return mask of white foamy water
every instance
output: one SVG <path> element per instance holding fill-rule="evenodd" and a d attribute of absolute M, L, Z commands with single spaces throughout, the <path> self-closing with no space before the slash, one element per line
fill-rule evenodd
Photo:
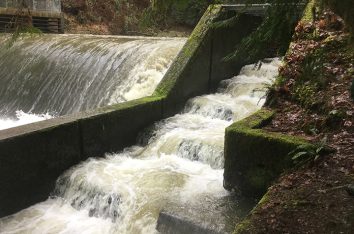
<path fill-rule="evenodd" d="M 2 126 L 9 122 L 8 128 L 25 123 L 17 118 L 15 112 L 21 110 L 25 113 L 33 114 L 33 121 L 35 116 L 45 116 L 47 112 L 55 116 L 65 115 L 140 98 L 151 95 L 185 42 L 185 38 L 160 38 L 138 37 L 106 36 L 78 35 L 45 35 L 41 36 L 21 38 L 10 48 L 6 48 L 5 36 L 0 36 L 0 121 Z"/>
<path fill-rule="evenodd" d="M 26 113 L 22 111 L 16 111 L 15 115 L 17 116 L 14 118 L 1 118 L 0 116 L 0 130 L 6 129 L 14 127 L 31 123 L 41 121 L 48 119 L 53 118 L 53 116 L 49 114 L 41 114 L 39 115 Z"/>
<path fill-rule="evenodd" d="M 56 187 L 52 197 L 46 201 L 35 205 L 16 214 L 0 220 L 1 233 L 138 233 L 158 233 L 155 229 L 159 211 L 172 204 L 177 205 L 188 211 L 191 215 L 203 217 L 205 215 L 199 211 L 204 210 L 217 216 L 224 216 L 233 219 L 232 201 L 225 203 L 225 199 L 231 195 L 223 187 L 223 157 L 224 129 L 233 122 L 249 115 L 260 108 L 264 102 L 265 89 L 261 90 L 265 85 L 271 83 L 277 74 L 277 70 L 280 63 L 279 59 L 273 59 L 259 68 L 252 65 L 244 67 L 239 75 L 222 83 L 218 93 L 194 98 L 188 102 L 183 112 L 170 118 L 160 121 L 144 131 L 140 138 L 141 145 L 132 146 L 117 154 L 108 155 L 101 159 L 90 159 L 67 171 L 58 179 Z M 229 207 L 231 214 L 218 213 L 221 206 Z"/>

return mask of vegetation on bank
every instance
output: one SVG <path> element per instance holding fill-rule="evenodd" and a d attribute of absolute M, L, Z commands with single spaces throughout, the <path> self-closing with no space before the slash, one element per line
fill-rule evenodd
<path fill-rule="evenodd" d="M 280 70 L 280 75 L 268 96 L 267 104 L 276 114 L 270 124 L 262 128 L 267 131 L 302 137 L 319 146 L 314 150 L 299 149 L 292 156 L 298 166 L 286 172 L 270 187 L 262 200 L 247 218 L 236 228 L 235 233 L 351 233 L 354 229 L 354 199 L 353 195 L 354 173 L 354 108 L 353 89 L 354 73 L 353 69 L 354 59 L 354 48 L 351 16 L 347 12 L 352 12 L 354 1 L 318 1 L 307 11 L 308 15 L 296 27 L 291 46 L 284 59 L 285 63 Z M 318 152 L 326 145 L 333 150 L 325 155 Z M 333 11 L 342 16 L 336 15 Z"/>
<path fill-rule="evenodd" d="M 237 2 L 241 2 L 238 0 L 181 0 L 179 1 L 169 0 L 88 0 L 63 0 L 62 3 L 68 32 L 77 33 L 84 32 L 88 33 L 109 34 L 132 34 L 153 35 L 160 34 L 164 31 L 178 31 L 171 36 L 187 36 L 192 30 L 198 22 L 200 18 L 210 4 Z"/>
<path fill-rule="evenodd" d="M 85 1 L 67 0 L 63 0 L 63 10 L 65 14 L 66 23 L 68 32 L 77 33 L 118 34 L 132 34 L 153 35 L 162 30 L 174 28 L 181 28 L 189 33 L 199 19 L 206 8 L 202 4 L 189 4 L 190 1 L 184 1 L 156 0 L 152 1 L 148 0 L 99 0 L 95 1 L 91 0 Z M 194 1 L 199 3 L 208 1 Z"/>

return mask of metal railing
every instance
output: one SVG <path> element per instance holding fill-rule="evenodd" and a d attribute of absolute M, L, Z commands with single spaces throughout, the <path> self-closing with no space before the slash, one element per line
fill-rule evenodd
<path fill-rule="evenodd" d="M 30 10 L 37 11 L 55 12 L 60 13 L 61 11 L 61 0 L 0 0 L 0 7 L 5 8 L 17 8 L 22 6 L 23 7 L 29 8 Z"/>

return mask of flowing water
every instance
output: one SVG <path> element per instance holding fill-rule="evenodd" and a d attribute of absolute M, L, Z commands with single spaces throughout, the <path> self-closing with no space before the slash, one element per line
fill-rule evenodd
<path fill-rule="evenodd" d="M 64 115 L 130 100 L 151 95 L 184 43 L 186 39 L 174 38 L 161 38 L 81 35 L 44 35 L 20 39 L 10 48 L 6 48 L 5 36 L 0 37 L 0 129 L 11 127 L 56 116 Z"/>
<path fill-rule="evenodd" d="M 259 109 L 264 102 L 264 86 L 271 83 L 277 74 L 280 59 L 268 59 L 261 67 L 253 65 L 245 66 L 239 75 L 231 79 L 222 82 L 217 93 L 198 97 L 189 100 L 183 112 L 172 117 L 161 121 L 143 131 L 139 138 L 139 144 L 128 148 L 118 154 L 112 154 L 100 159 L 90 159 L 74 167 L 63 174 L 57 181 L 56 187 L 51 196 L 47 201 L 37 204 L 14 215 L 6 217 L 0 220 L 1 233 L 142 233 L 156 233 L 155 227 L 159 212 L 170 205 L 176 205 L 188 212 L 190 216 L 197 216 L 203 219 L 208 212 L 219 219 L 224 219 L 226 224 L 230 225 L 229 231 L 234 227 L 233 221 L 237 220 L 237 201 L 230 193 L 223 189 L 223 156 L 224 134 L 225 128 L 234 121 L 244 118 Z"/>

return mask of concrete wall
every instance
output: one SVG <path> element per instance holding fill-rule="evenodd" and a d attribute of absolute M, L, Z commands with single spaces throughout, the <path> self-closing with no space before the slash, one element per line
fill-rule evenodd
<path fill-rule="evenodd" d="M 115 152 L 135 143 L 136 137 L 139 131 L 146 126 L 162 118 L 162 99 L 158 97 L 151 97 L 137 100 L 84 113 L 52 119 L 15 128 L 0 131 L 0 217 L 13 213 L 40 201 L 45 200 L 54 187 L 55 182 L 59 175 L 72 166 L 92 156 L 102 156 L 107 152 Z"/>
<path fill-rule="evenodd" d="M 238 73 L 241 67 L 246 64 L 231 62 L 226 62 L 222 59 L 234 50 L 234 45 L 252 32 L 262 22 L 262 17 L 244 14 L 237 23 L 229 27 L 215 27 L 215 22 L 219 22 L 234 16 L 237 10 L 231 6 L 214 5 L 209 7 L 175 61 L 167 72 L 164 78 L 155 91 L 155 95 L 165 96 L 164 109 L 167 116 L 178 112 L 180 109 L 189 98 L 209 92 L 214 91 L 221 80 L 230 78 Z"/>
<path fill-rule="evenodd" d="M 203 94 L 213 90 L 219 81 L 230 76 L 237 74 L 242 64 L 235 64 L 225 63 L 220 60 L 234 49 L 232 45 L 253 30 L 261 20 L 258 16 L 245 15 L 239 23 L 229 28 L 216 28 L 212 27 L 215 22 L 221 19 L 226 19 L 236 13 L 228 7 L 218 6 L 211 6 L 204 15 L 191 36 L 161 82 L 153 96 L 82 113 L 62 117 L 2 131 L 0 131 L 0 217 L 11 214 L 47 198 L 54 185 L 56 178 L 68 168 L 89 157 L 97 157 L 102 156 L 107 152 L 116 152 L 135 143 L 137 135 L 141 130 L 154 122 L 177 113 L 184 104 L 186 100 L 193 96 Z"/>
<path fill-rule="evenodd" d="M 229 190 L 235 190 L 245 196 L 258 198 L 263 195 L 274 180 L 285 170 L 293 166 L 292 156 L 288 154 L 301 145 L 311 150 L 313 146 L 304 140 L 299 138 L 276 133 L 267 132 L 261 129 L 265 125 L 270 122 L 274 114 L 272 111 L 263 109 L 245 119 L 235 123 L 226 129 L 225 138 L 225 150 L 224 187 Z"/>

